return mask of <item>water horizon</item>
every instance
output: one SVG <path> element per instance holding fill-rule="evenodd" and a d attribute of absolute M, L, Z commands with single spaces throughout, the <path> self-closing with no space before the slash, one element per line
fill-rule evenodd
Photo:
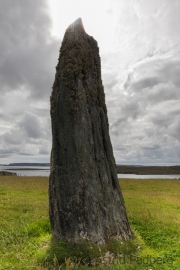
<path fill-rule="evenodd" d="M 40 176 L 49 177 L 50 171 L 50 167 L 48 166 L 26 166 L 28 167 L 22 166 L 0 166 L 0 171 L 12 172 L 17 174 L 17 176 Z M 121 179 L 180 179 L 180 175 L 179 174 L 169 175 L 159 175 L 155 174 L 151 175 L 130 174 L 119 174 L 118 172 L 117 176 Z"/>

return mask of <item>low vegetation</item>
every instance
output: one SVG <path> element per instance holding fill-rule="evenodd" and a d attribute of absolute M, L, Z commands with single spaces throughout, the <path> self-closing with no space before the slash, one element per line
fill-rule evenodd
<path fill-rule="evenodd" d="M 180 263 L 180 198 L 179 200 L 180 189 L 179 180 L 152 180 L 122 179 L 120 182 L 125 201 L 130 222 L 134 235 L 134 239 L 126 243 L 119 241 L 110 242 L 105 246 L 98 246 L 87 242 L 77 245 L 69 245 L 63 242 L 51 243 L 51 234 L 48 213 L 48 179 L 45 177 L 20 177 L 0 176 L 0 269 L 70 269 L 84 269 L 127 270 L 178 270 Z"/>

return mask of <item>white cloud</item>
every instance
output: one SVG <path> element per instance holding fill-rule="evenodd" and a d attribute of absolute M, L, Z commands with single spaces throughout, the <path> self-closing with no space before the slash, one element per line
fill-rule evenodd
<path fill-rule="evenodd" d="M 115 153 L 117 159 L 121 162 L 129 163 L 128 158 L 132 161 L 132 157 L 136 157 L 138 162 L 138 156 L 141 161 L 141 156 L 145 157 L 145 162 L 153 164 L 157 162 L 171 163 L 173 158 L 173 162 L 175 162 L 175 155 L 177 164 L 179 161 L 179 155 L 175 154 L 176 150 L 171 146 L 176 145 L 176 149 L 180 149 L 180 138 L 179 134 L 180 120 L 180 84 L 179 77 L 180 61 L 177 59 L 160 59 L 144 60 L 135 65 L 128 75 L 121 94 L 119 94 L 120 99 L 124 89 L 125 93 L 123 103 L 119 98 L 116 106 L 119 105 L 119 108 L 115 108 L 117 114 L 116 119 L 111 126 L 111 131 L 114 149 L 123 148 L 124 145 L 124 152 Z"/>
<path fill-rule="evenodd" d="M 75 2 L 70 0 L 64 2 L 55 0 L 44 1 L 24 0 L 11 1 L 7 0 L 0 0 L 0 22 L 1 26 L 0 39 L 0 91 L 1 95 L 0 104 L 0 163 L 23 161 L 49 161 L 51 142 L 51 127 L 49 111 L 49 98 L 54 78 L 60 44 L 65 30 L 73 20 L 82 17 L 86 31 L 98 41 L 102 63 L 102 75 L 106 96 L 111 138 L 117 163 L 139 164 L 144 163 L 179 163 L 180 157 L 180 111 L 179 107 L 180 101 L 180 5 L 180 1 L 158 0 L 144 1 L 140 0 L 104 1 L 85 1 L 79 0 Z"/>

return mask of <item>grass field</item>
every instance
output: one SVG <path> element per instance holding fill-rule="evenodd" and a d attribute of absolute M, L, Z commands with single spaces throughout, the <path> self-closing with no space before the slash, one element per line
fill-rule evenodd
<path fill-rule="evenodd" d="M 125 201 L 129 219 L 134 235 L 134 240 L 127 243 L 117 242 L 110 243 L 103 247 L 99 247 L 85 243 L 74 248 L 62 242 L 55 245 L 51 245 L 51 235 L 48 214 L 48 179 L 44 177 L 16 177 L 0 176 L 0 269 L 70 269 L 98 269 L 147 270 L 180 270 L 180 188 L 179 181 L 175 180 L 141 180 L 121 179 L 120 183 Z M 105 264 L 111 261 L 113 257 L 115 258 L 112 264 Z M 91 267 L 86 265 L 91 264 Z"/>

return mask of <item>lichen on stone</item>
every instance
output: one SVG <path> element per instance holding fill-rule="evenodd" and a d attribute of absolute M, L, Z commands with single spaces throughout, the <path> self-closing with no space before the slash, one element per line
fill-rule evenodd
<path fill-rule="evenodd" d="M 53 236 L 53 240 L 59 238 L 68 241 L 77 242 L 84 237 L 100 244 L 108 240 L 113 236 L 128 240 L 131 236 L 131 232 L 126 217 L 125 209 L 118 182 L 113 154 L 109 134 L 109 130 L 104 91 L 101 76 L 101 67 L 99 53 L 99 49 L 96 41 L 91 36 L 87 35 L 79 21 L 79 28 L 77 22 L 69 27 L 66 32 L 61 46 L 51 98 L 52 141 L 51 170 L 49 181 L 50 207 L 50 217 Z"/>

